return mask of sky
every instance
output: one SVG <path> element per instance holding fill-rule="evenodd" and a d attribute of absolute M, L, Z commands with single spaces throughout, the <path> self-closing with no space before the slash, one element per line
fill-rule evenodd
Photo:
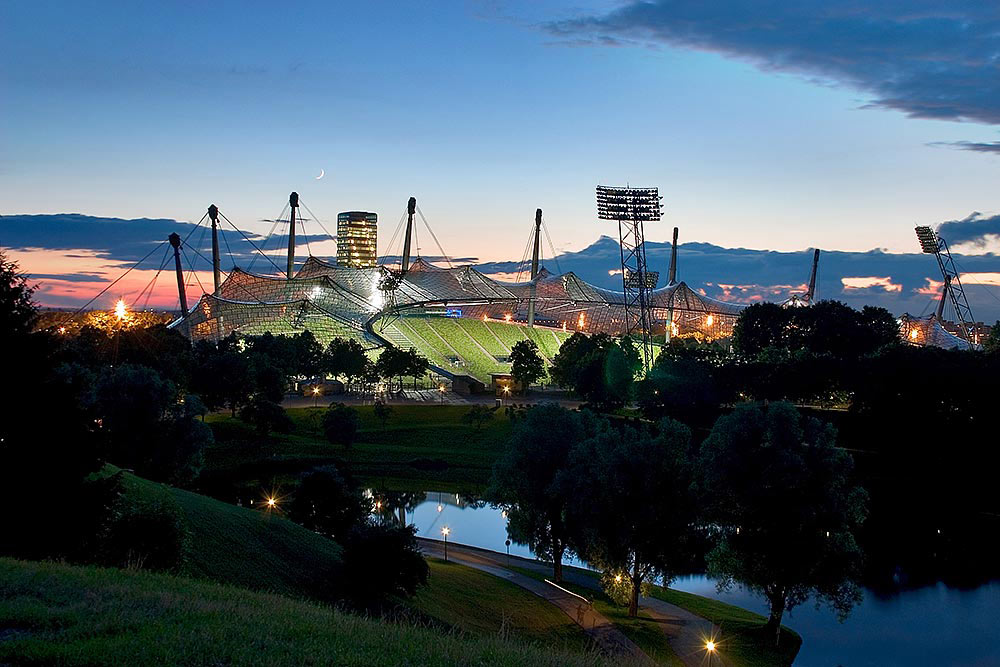
<path fill-rule="evenodd" d="M 198 221 L 213 201 L 242 229 L 264 235 L 294 189 L 328 230 L 341 210 L 371 210 L 380 214 L 382 251 L 403 213 L 413 194 L 447 254 L 496 263 L 521 257 L 536 208 L 542 208 L 556 252 L 579 252 L 616 229 L 596 219 L 594 188 L 597 184 L 657 186 L 664 198 L 664 220 L 647 226 L 647 239 L 663 242 L 678 225 L 684 239 L 726 248 L 914 252 L 913 225 L 947 226 L 965 254 L 1000 253 L 1000 9 L 992 3 L 911 0 L 766 2 L 744 0 L 619 2 L 191 2 L 5 3 L 0 8 L 0 210 L 2 216 L 77 213 L 103 218 Z M 128 253 L 82 241 L 67 249 L 64 227 L 38 218 L 38 233 L 8 230 L 0 217 L 0 246 L 11 248 L 25 270 L 47 276 L 108 276 L 128 263 Z M 420 241 L 425 255 L 437 251 L 426 234 Z"/>

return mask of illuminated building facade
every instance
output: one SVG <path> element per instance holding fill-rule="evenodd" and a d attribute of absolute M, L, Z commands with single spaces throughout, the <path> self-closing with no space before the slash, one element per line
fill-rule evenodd
<path fill-rule="evenodd" d="M 337 262 L 339 266 L 362 269 L 372 268 L 376 266 L 377 258 L 377 214 L 371 212 L 352 211 L 339 213 L 337 220 Z"/>

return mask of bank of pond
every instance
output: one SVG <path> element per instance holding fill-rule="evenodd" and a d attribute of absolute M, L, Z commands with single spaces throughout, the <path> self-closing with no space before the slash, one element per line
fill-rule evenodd
<path fill-rule="evenodd" d="M 1000 617 L 1000 579 L 951 587 L 941 582 L 910 588 L 900 582 L 894 589 L 885 581 L 875 588 L 866 587 L 863 600 L 842 624 L 830 609 L 817 609 L 809 602 L 801 604 L 783 622 L 802 636 L 802 645 L 794 664 L 809 667 L 828 665 L 944 665 L 997 664 L 1000 660 L 997 647 L 988 639 L 995 634 L 996 619 Z M 419 493 L 420 500 L 404 510 L 405 520 L 416 526 L 418 538 L 442 539 L 441 528 L 449 528 L 449 540 L 502 553 L 533 558 L 530 549 L 511 540 L 508 547 L 507 523 L 502 511 L 471 497 L 445 492 Z M 714 581 L 702 574 L 693 574 L 675 579 L 670 588 L 720 600 L 765 615 L 768 607 L 762 598 L 739 589 L 719 594 Z M 387 514 L 398 517 L 399 507 L 385 507 Z M 585 567 L 585 563 L 569 558 L 568 564 Z"/>

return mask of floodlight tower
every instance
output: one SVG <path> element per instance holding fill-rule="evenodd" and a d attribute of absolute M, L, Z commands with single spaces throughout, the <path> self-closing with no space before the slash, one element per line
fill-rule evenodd
<path fill-rule="evenodd" d="M 537 286 L 535 282 L 538 275 L 539 269 L 540 229 L 542 221 L 542 209 L 536 209 L 532 260 L 531 269 L 531 278 L 532 284 L 530 290 L 530 294 L 528 306 L 528 319 L 527 323 L 529 327 L 533 327 L 535 316 L 535 304 L 537 296 Z"/>
<path fill-rule="evenodd" d="M 644 222 L 661 220 L 662 203 L 657 188 L 642 188 L 597 186 L 598 218 L 618 221 L 624 297 L 625 330 L 627 334 L 638 334 L 642 349 L 643 370 L 648 371 L 653 362 L 652 331 L 653 317 L 651 305 L 651 291 L 656 285 L 660 273 L 648 271 L 644 240 Z"/>
<path fill-rule="evenodd" d="M 939 319 L 943 312 L 943 305 L 946 295 L 953 306 L 960 331 L 970 344 L 975 345 L 975 320 L 960 280 L 959 274 L 945 239 L 941 237 L 929 226 L 916 226 L 915 232 L 924 254 L 932 254 L 936 257 L 944 282 L 942 300 L 937 312 Z"/>
<path fill-rule="evenodd" d="M 287 277 L 289 280 L 293 278 L 295 253 L 295 233 L 296 211 L 299 205 L 299 197 L 297 192 L 292 192 L 289 197 L 290 215 L 290 222 L 288 242 Z"/>

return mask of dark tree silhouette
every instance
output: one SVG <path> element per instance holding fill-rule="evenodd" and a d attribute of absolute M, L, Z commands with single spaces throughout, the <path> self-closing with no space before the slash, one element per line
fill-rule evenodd
<path fill-rule="evenodd" d="M 737 582 L 767 599 L 771 612 L 766 626 L 778 642 L 782 615 L 811 597 L 833 608 L 843 619 L 860 600 L 860 590 L 855 582 L 862 555 L 854 536 L 867 513 L 867 493 L 853 482 L 853 461 L 846 451 L 836 448 L 834 428 L 811 418 L 802 418 L 790 403 L 773 403 L 769 406 L 745 405 L 720 418 L 700 448 L 701 493 L 707 524 L 717 527 L 717 545 L 708 556 L 709 570 L 725 589 Z"/>
<path fill-rule="evenodd" d="M 527 392 L 529 386 L 545 376 L 545 368 L 544 361 L 535 342 L 531 340 L 520 340 L 515 343 L 511 349 L 509 360 L 512 366 L 511 374 L 514 381 L 522 387 L 522 391 Z"/>

